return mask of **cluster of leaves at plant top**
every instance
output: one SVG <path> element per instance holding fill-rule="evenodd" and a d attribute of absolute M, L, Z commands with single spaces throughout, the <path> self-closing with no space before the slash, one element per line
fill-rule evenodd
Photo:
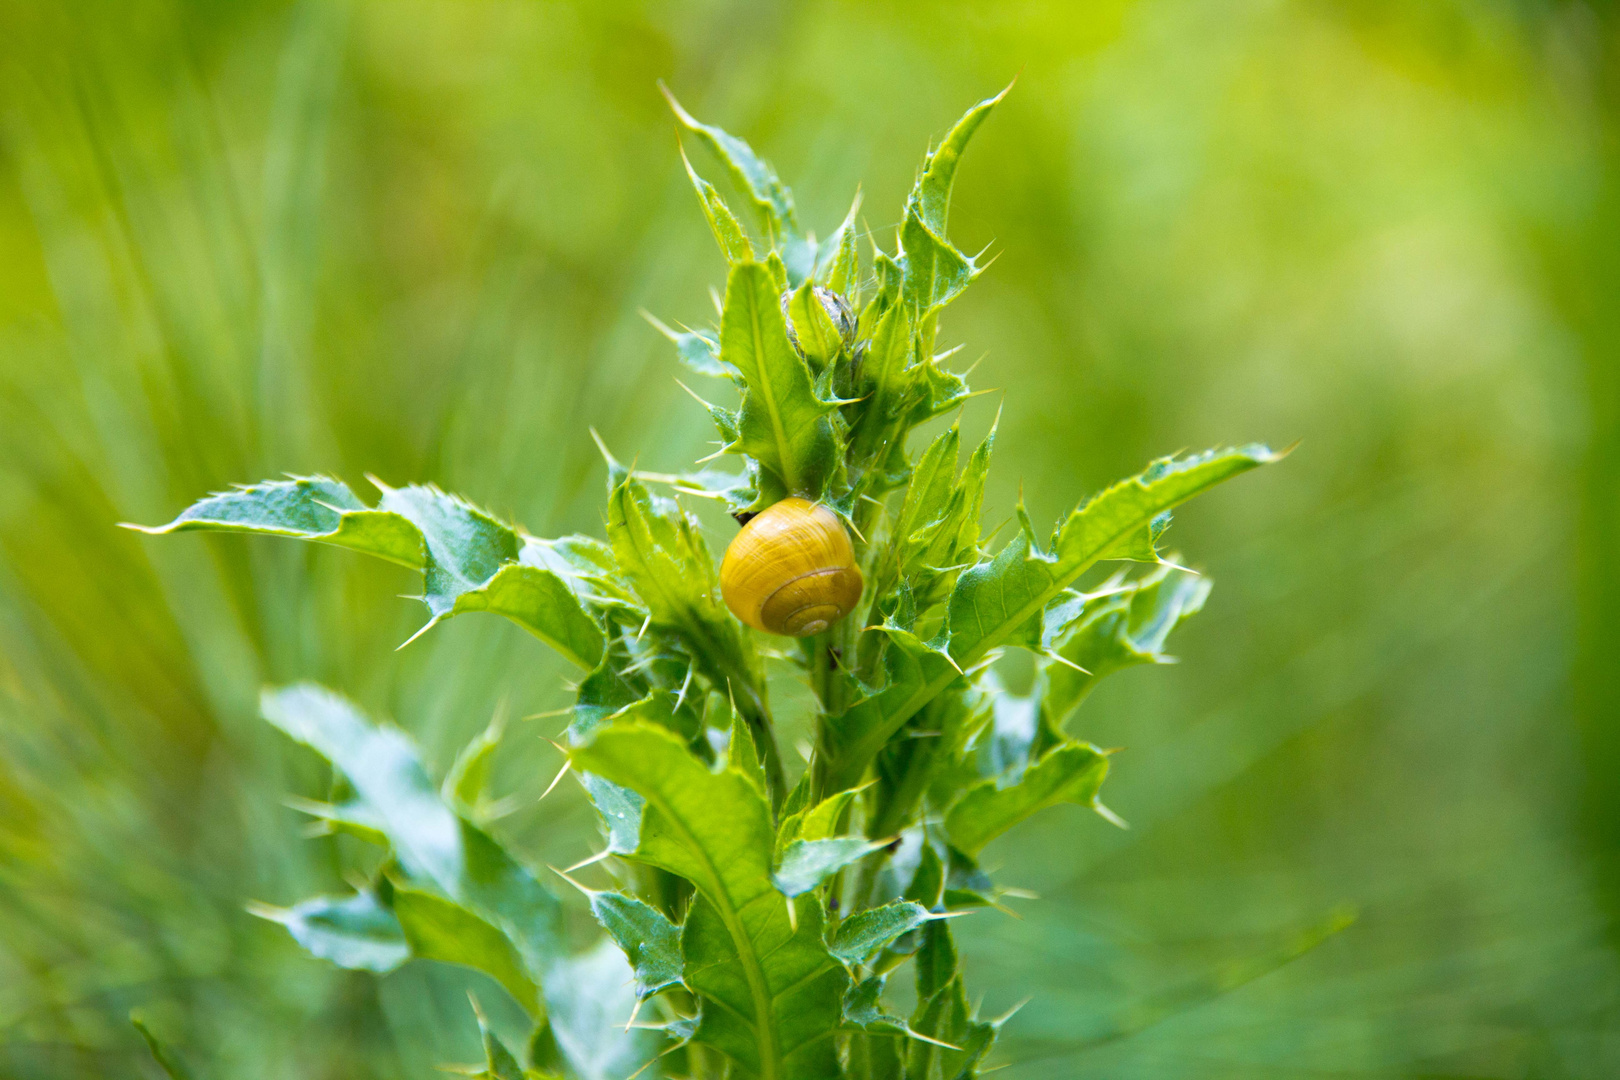
<path fill-rule="evenodd" d="M 739 472 L 708 468 L 651 483 L 610 459 L 604 538 L 539 539 L 433 487 L 384 488 L 372 506 L 335 478 L 272 481 L 205 498 L 157 531 L 228 530 L 288 536 L 351 548 L 422 571 L 428 626 L 468 611 L 493 611 L 523 626 L 582 670 L 567 736 L 569 762 L 600 815 L 605 847 L 572 877 L 607 934 L 584 954 L 567 949 L 555 876 L 537 874 L 488 830 L 486 776 L 499 729 L 478 738 L 436 785 L 407 737 L 331 692 L 308 684 L 265 692 L 264 717 L 332 763 L 335 787 L 328 801 L 299 803 L 325 829 L 351 834 L 385 850 L 376 877 L 349 895 L 316 897 L 289 909 L 258 908 L 319 958 L 382 973 L 417 958 L 466 965 L 492 976 L 533 1021 L 526 1046 L 509 1047 L 484 1023 L 487 1077 L 562 1075 L 597 1080 L 637 1074 L 803 1080 L 843 1077 L 949 1080 L 978 1074 L 999 1022 L 975 1013 L 953 941 L 951 917 L 998 906 L 1001 890 L 975 862 L 987 843 L 1031 815 L 1062 802 L 1097 808 L 1110 756 L 1070 732 L 1070 717 L 1098 679 L 1125 666 L 1163 662 L 1167 635 L 1205 602 L 1210 583 L 1158 553 L 1172 506 L 1277 456 L 1259 445 L 1163 460 L 1087 499 L 1044 535 L 1019 508 L 1011 538 L 994 547 L 980 519 L 994 433 L 967 449 L 955 423 L 923 446 L 907 445 L 917 425 L 957 410 L 972 395 L 939 346 L 941 314 L 984 269 L 946 233 L 951 186 L 965 147 L 1001 96 L 976 104 L 924 159 L 890 250 L 864 252 L 857 204 L 825 241 L 802 227 L 790 191 L 746 143 L 672 105 L 680 125 L 716 159 L 753 219 L 751 229 L 688 163 L 693 187 L 729 265 L 716 325 L 665 326 L 681 364 L 718 384 L 708 409 Z M 742 516 L 792 494 L 826 503 L 846 521 L 867 586 L 858 610 L 785 657 L 730 614 L 720 599 L 714 549 L 681 499 L 714 498 Z M 803 775 L 790 778 L 777 744 L 766 680 L 766 661 L 800 664 L 816 692 L 815 744 Z M 991 666 L 1007 648 L 1034 653 L 1037 676 L 1028 697 L 1006 693 Z M 1124 567 L 1086 592 L 1075 583 L 1103 560 Z M 893 978 L 913 980 L 908 1011 L 893 1004 Z"/>

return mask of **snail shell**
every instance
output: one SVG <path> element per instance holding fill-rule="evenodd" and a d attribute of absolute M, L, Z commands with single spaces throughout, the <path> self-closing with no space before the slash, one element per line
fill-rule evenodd
<path fill-rule="evenodd" d="M 861 598 L 863 582 L 848 534 L 838 517 L 829 508 L 795 496 L 779 501 L 751 519 L 728 547 L 720 569 L 721 592 L 728 607 L 742 622 L 762 631 L 796 637 L 818 634 L 853 610 Z"/>

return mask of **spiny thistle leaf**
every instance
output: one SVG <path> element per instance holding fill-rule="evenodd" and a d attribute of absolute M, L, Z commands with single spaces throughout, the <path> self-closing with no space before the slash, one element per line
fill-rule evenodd
<path fill-rule="evenodd" d="M 796 920 L 771 880 L 773 835 L 769 805 L 753 781 L 732 767 L 713 773 L 665 729 L 633 722 L 600 728 L 592 742 L 571 752 L 577 766 L 636 791 L 646 801 L 635 858 L 685 878 L 698 890 L 682 935 L 686 984 L 706 1002 L 693 1040 L 715 1047 L 732 1060 L 741 1075 L 793 1080 L 820 1080 L 837 1074 L 834 1033 L 848 976 L 821 941 L 823 915 L 814 897 L 798 901 Z"/>
<path fill-rule="evenodd" d="M 1054 748 L 1024 771 L 1016 783 L 1000 788 L 996 779 L 987 779 L 970 788 L 948 812 L 944 825 L 952 843 L 969 855 L 976 855 L 988 842 L 1041 809 L 1067 801 L 1091 807 L 1108 770 L 1107 755 L 1089 744 L 1072 743 Z"/>
<path fill-rule="evenodd" d="M 1075 622 L 1060 628 L 1048 651 L 1066 662 L 1044 661 L 1045 708 L 1054 723 L 1059 725 L 1104 676 L 1135 665 L 1170 662 L 1163 649 L 1172 630 L 1202 609 L 1213 585 L 1209 578 L 1163 565 L 1110 596 L 1099 597 Z"/>
<path fill-rule="evenodd" d="M 800 231 L 791 192 L 768 163 L 757 156 L 748 143 L 716 126 L 701 123 L 685 110 L 666 87 L 659 86 L 679 123 L 705 143 L 725 166 L 738 190 L 746 195 L 753 206 L 770 245 L 780 251 L 791 283 L 796 286 L 814 272 L 816 248 Z"/>
<path fill-rule="evenodd" d="M 695 189 L 717 242 L 731 264 L 753 261 L 755 256 L 752 245 L 742 227 L 713 187 L 695 172 L 683 152 L 682 156 L 689 178 Z"/>
<path fill-rule="evenodd" d="M 866 963 L 904 934 L 916 929 L 929 919 L 929 912 L 922 904 L 905 900 L 899 900 L 854 914 L 839 925 L 829 945 L 832 954 L 847 965 L 854 966 Z"/>
<path fill-rule="evenodd" d="M 166 526 L 139 529 L 150 534 L 190 531 L 250 532 L 303 539 L 346 547 L 422 570 L 430 619 L 423 631 L 446 618 L 468 611 L 490 611 L 512 619 L 584 669 L 594 666 L 602 650 L 602 633 L 582 604 L 575 587 L 553 570 L 524 562 L 525 540 L 517 531 L 462 500 L 429 487 L 383 488 L 378 509 L 367 508 L 342 482 L 322 477 L 302 477 L 245 487 L 199 501 Z"/>
<path fill-rule="evenodd" d="M 315 897 L 286 909 L 254 904 L 249 909 L 252 914 L 283 925 L 298 944 L 311 954 L 344 968 L 385 973 L 393 970 L 410 958 L 410 950 L 398 920 L 391 910 L 381 905 L 373 893 L 362 891 L 346 897 Z"/>
<path fill-rule="evenodd" d="M 620 893 L 591 891 L 588 895 L 592 913 L 624 953 L 634 970 L 638 997 L 645 999 L 664 989 L 681 983 L 684 964 L 680 946 L 681 928 L 669 920 L 662 912 L 640 900 Z"/>
<path fill-rule="evenodd" d="M 372 724 L 351 702 L 309 683 L 264 693 L 261 704 L 266 720 L 323 755 L 347 778 L 391 844 L 407 879 L 439 893 L 510 940 L 527 969 L 525 976 L 536 983 L 548 965 L 564 954 L 560 905 L 555 896 L 482 830 L 452 811 L 429 779 L 411 743 L 402 732 Z M 400 916 L 409 938 L 411 927 Z"/>
<path fill-rule="evenodd" d="M 704 376 L 734 378 L 739 377 L 735 369 L 720 361 L 718 336 L 711 331 L 686 329 L 676 330 L 647 312 L 643 312 L 643 317 L 675 346 L 679 362 L 689 370 Z"/>
<path fill-rule="evenodd" d="M 396 885 L 394 891 L 394 912 L 414 957 L 469 967 L 490 975 L 535 1019 L 545 1016 L 538 977 L 527 965 L 507 933 L 460 904 L 429 893 Z"/>
<path fill-rule="evenodd" d="M 785 848 L 771 879 L 786 897 L 792 898 L 811 891 L 833 874 L 885 845 L 886 841 L 870 841 L 862 837 L 846 836 L 794 841 Z"/>
<path fill-rule="evenodd" d="M 977 103 L 962 116 L 938 146 L 928 153 L 912 195 L 922 221 L 942 236 L 945 232 L 951 192 L 960 158 L 969 141 L 993 108 L 1003 100 L 1012 88 L 1010 84 L 1000 92 Z"/>
<path fill-rule="evenodd" d="M 950 600 L 950 652 L 959 662 L 972 663 L 1016 633 L 1023 633 L 1057 595 L 1119 542 L 1167 510 L 1235 475 L 1277 460 L 1281 457 L 1264 446 L 1255 445 L 1231 450 L 1214 450 L 1182 460 L 1157 463 L 1141 476 L 1116 483 L 1072 512 L 1057 530 L 1050 551 L 1035 550 L 1023 536 L 1014 540 L 994 559 L 963 573 Z"/>
<path fill-rule="evenodd" d="M 916 987 L 918 1003 L 910 1025 L 911 1032 L 925 1037 L 911 1039 L 907 1056 L 907 1077 L 947 1076 L 963 1080 L 977 1075 L 976 1068 L 995 1037 L 995 1026 L 975 1019 L 967 1001 L 951 931 L 945 921 L 933 921 L 923 927 L 924 942 L 916 958 Z"/>
<path fill-rule="evenodd" d="M 401 514 L 366 507 L 345 484 L 333 478 L 314 476 L 243 486 L 199 500 L 165 526 L 127 526 L 150 535 L 195 531 L 245 532 L 298 538 L 349 548 L 415 569 L 425 566 L 426 552 L 420 530 Z"/>
<path fill-rule="evenodd" d="M 1226 479 L 1280 458 L 1262 445 L 1211 452 L 1156 467 L 1151 481 L 1146 474 L 1114 485 L 1072 512 L 1058 530 L 1051 553 L 1033 547 L 1027 535 L 1016 536 L 996 557 L 962 573 L 949 600 L 948 644 L 944 649 L 912 641 L 897 672 L 892 665 L 890 683 L 878 696 L 861 701 L 840 717 L 828 717 L 827 730 L 837 752 L 836 782 L 844 787 L 856 783 L 872 755 L 914 714 L 1001 643 L 1038 644 L 1042 610 L 1083 572 L 1096 563 L 1111 546 L 1158 515 Z"/>
<path fill-rule="evenodd" d="M 729 273 L 720 332 L 720 359 L 739 370 L 745 384 L 738 436 L 729 448 L 754 459 L 779 483 L 781 492 L 817 500 L 825 491 L 827 482 L 834 471 L 838 449 L 828 414 L 834 408 L 817 397 L 809 368 L 790 343 L 777 287 L 768 270 L 759 263 L 736 264 Z"/>

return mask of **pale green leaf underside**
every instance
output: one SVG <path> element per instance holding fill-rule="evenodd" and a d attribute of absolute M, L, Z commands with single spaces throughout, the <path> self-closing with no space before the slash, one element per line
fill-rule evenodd
<path fill-rule="evenodd" d="M 801 895 L 817 887 L 828 877 L 873 851 L 885 846 L 886 841 L 870 841 L 863 837 L 844 836 L 820 839 L 798 840 L 786 846 L 772 879 L 783 894 L 791 898 Z"/>
<path fill-rule="evenodd" d="M 305 743 L 327 758 L 351 783 L 368 820 L 387 838 L 406 877 L 425 890 L 429 888 L 511 942 L 533 982 L 564 953 L 560 905 L 555 896 L 483 831 L 454 812 L 444 801 L 403 732 L 371 723 L 351 702 L 320 687 L 306 684 L 265 692 L 261 704 L 266 719 L 298 741 Z"/>
<path fill-rule="evenodd" d="M 362 892 L 344 897 L 315 897 L 286 909 L 255 904 L 250 910 L 256 915 L 283 925 L 298 944 L 311 954 L 344 968 L 384 973 L 392 970 L 410 958 L 410 950 L 397 918 L 369 892 Z"/>
<path fill-rule="evenodd" d="M 929 912 L 920 904 L 906 900 L 900 900 L 853 914 L 837 927 L 829 947 L 834 956 L 847 965 L 853 966 L 865 963 L 904 934 L 916 928 L 929 919 Z"/>
<path fill-rule="evenodd" d="M 975 855 L 990 841 L 1038 811 L 1065 802 L 1092 806 L 1108 770 L 1107 756 L 1089 744 L 1070 743 L 1055 748 L 1025 770 L 1017 782 L 1000 788 L 996 779 L 985 779 L 967 790 L 946 815 L 945 827 L 953 845 L 969 855 Z"/>
<path fill-rule="evenodd" d="M 584 668 L 591 668 L 600 657 L 603 641 L 599 627 L 586 611 L 572 584 L 552 569 L 525 564 L 525 539 L 516 530 L 460 499 L 429 487 L 384 488 L 378 508 L 367 508 L 346 485 L 329 477 L 300 477 L 235 489 L 200 500 L 167 525 L 140 529 L 150 534 L 195 531 L 243 532 L 296 538 L 349 548 L 423 571 L 423 600 L 431 615 L 428 626 L 465 611 L 490 611 L 508 617 Z"/>

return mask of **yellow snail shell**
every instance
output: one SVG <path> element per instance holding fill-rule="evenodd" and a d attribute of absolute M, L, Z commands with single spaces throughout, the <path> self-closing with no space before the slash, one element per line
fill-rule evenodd
<path fill-rule="evenodd" d="M 758 630 L 801 638 L 821 632 L 853 610 L 862 595 L 863 580 L 855 561 L 850 538 L 839 518 L 829 508 L 795 496 L 779 501 L 751 519 L 728 547 L 720 569 L 721 592 L 728 607 L 741 621 Z"/>

